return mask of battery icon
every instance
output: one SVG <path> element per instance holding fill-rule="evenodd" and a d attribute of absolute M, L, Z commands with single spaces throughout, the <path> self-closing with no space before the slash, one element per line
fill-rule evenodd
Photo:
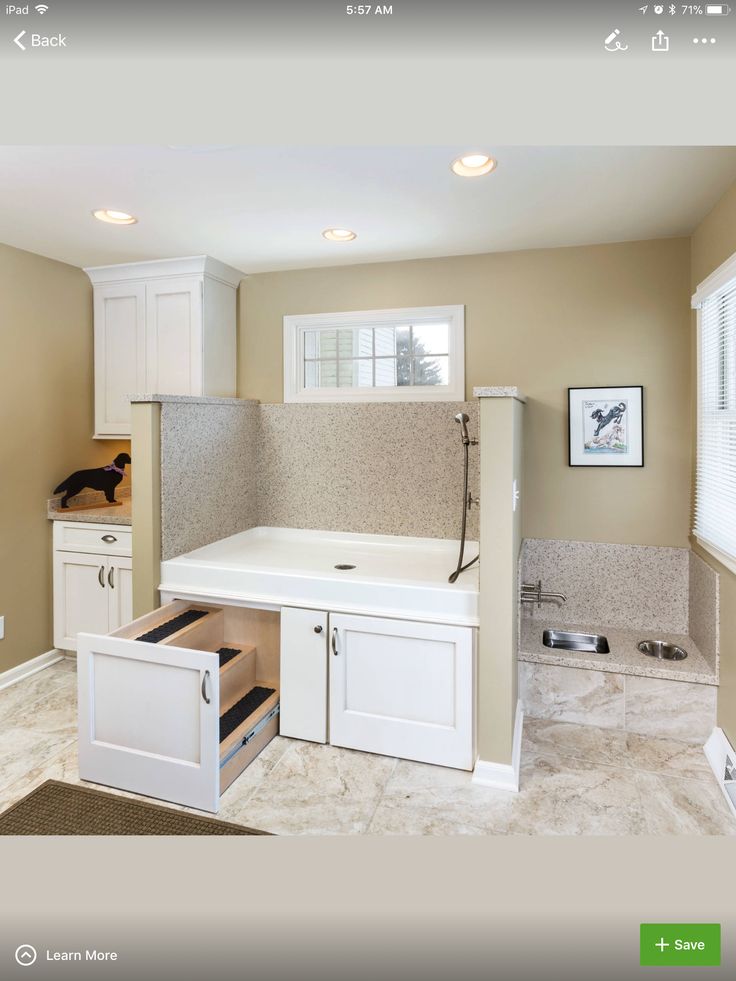
<path fill-rule="evenodd" d="M 731 8 L 726 4 L 708 4 L 705 8 L 706 15 L 721 16 L 725 16 L 731 12 Z"/>

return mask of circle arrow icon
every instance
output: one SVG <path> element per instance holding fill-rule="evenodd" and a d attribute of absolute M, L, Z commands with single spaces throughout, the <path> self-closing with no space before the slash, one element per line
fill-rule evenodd
<path fill-rule="evenodd" d="M 18 964 L 22 966 L 29 966 L 36 962 L 37 957 L 37 953 L 34 947 L 28 944 L 23 944 L 16 949 L 15 958 Z"/>

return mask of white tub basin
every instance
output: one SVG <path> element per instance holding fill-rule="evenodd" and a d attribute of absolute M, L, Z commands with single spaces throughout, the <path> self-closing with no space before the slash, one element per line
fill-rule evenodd
<path fill-rule="evenodd" d="M 457 563 L 458 541 L 258 527 L 229 537 L 162 563 L 161 591 L 168 595 L 209 596 L 267 607 L 296 606 L 342 612 L 354 612 L 472 626 L 478 625 L 478 564 L 464 572 L 452 586 L 447 580 Z M 478 554 L 477 542 L 466 544 L 465 562 Z M 353 565 L 353 569 L 337 570 L 337 565 Z"/>

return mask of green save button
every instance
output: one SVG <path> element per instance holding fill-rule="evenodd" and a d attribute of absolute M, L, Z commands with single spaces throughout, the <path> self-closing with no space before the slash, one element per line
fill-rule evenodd
<path fill-rule="evenodd" d="M 640 965 L 645 966 L 720 966 L 720 924 L 706 923 L 670 924 L 640 924 Z"/>

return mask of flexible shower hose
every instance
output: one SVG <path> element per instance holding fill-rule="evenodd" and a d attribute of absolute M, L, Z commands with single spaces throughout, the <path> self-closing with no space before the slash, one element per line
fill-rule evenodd
<path fill-rule="evenodd" d="M 461 573 L 477 562 L 479 558 L 479 554 L 469 562 L 463 565 L 467 518 L 468 496 L 469 445 L 468 441 L 463 443 L 464 452 L 464 472 L 461 534 L 459 555 L 457 568 L 448 578 L 448 583 L 454 583 Z"/>

